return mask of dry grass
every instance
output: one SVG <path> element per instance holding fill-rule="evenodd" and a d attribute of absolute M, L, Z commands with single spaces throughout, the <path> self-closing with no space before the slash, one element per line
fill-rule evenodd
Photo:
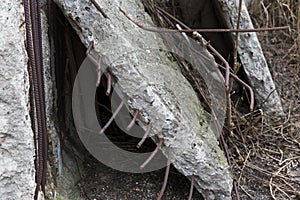
<path fill-rule="evenodd" d="M 299 4 L 294 0 L 255 0 L 253 4 L 249 9 L 253 22 L 256 27 L 271 27 L 276 26 L 289 25 L 290 28 L 288 32 L 283 31 L 260 33 L 258 35 L 276 85 L 278 91 L 282 99 L 283 106 L 287 114 L 284 118 L 277 118 L 267 122 L 264 117 L 263 113 L 257 112 L 257 115 L 242 116 L 237 112 L 233 112 L 235 127 L 235 135 L 227 138 L 227 142 L 230 147 L 231 157 L 233 161 L 234 173 L 238 183 L 240 195 L 245 199 L 300 199 L 300 131 L 300 98 L 299 94 L 300 89 L 299 45 L 299 22 L 300 18 L 297 9 L 299 10 Z"/>
<path fill-rule="evenodd" d="M 277 33 L 277 37 L 285 37 L 285 39 L 289 39 L 289 42 L 295 42 L 299 32 L 299 23 L 300 17 L 298 12 L 300 4 L 295 0 L 254 0 L 252 4 L 248 8 L 253 21 L 256 27 L 271 27 L 289 25 L 289 32 L 283 31 Z M 268 36 L 267 32 L 265 36 Z"/>
<path fill-rule="evenodd" d="M 267 121 L 263 113 L 259 109 L 250 114 L 242 115 L 232 102 L 232 118 L 234 125 L 233 134 L 229 134 L 224 131 L 226 144 L 229 148 L 229 156 L 232 163 L 232 171 L 238 190 L 232 197 L 236 200 L 238 195 L 242 199 L 300 199 L 300 110 L 300 81 L 299 52 L 298 47 L 300 44 L 299 39 L 300 15 L 298 11 L 300 6 L 295 0 L 254 0 L 252 5 L 248 7 L 255 27 L 272 27 L 289 25 L 289 31 L 266 32 L 258 34 L 262 46 L 278 91 L 282 99 L 283 106 L 286 112 L 286 116 L 281 118 L 277 118 Z M 155 0 L 143 0 L 150 14 L 152 14 L 159 26 L 169 27 L 173 26 L 171 22 L 157 13 L 151 5 Z M 198 90 L 197 75 L 191 77 L 186 77 L 194 82 L 195 90 Z M 197 91 L 202 95 L 203 92 Z M 174 7 L 173 10 L 178 9 Z M 246 98 L 246 96 L 240 98 Z"/>
<path fill-rule="evenodd" d="M 296 27 L 293 26 L 296 25 L 297 19 L 297 4 L 296 0 L 254 0 L 252 4 L 248 7 L 249 11 L 255 20 L 254 21 L 258 24 L 265 26 L 277 26 L 290 25 L 292 29 Z"/>

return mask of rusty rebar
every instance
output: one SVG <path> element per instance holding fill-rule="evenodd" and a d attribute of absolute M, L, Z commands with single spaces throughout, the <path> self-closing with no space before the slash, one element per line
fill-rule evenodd
<path fill-rule="evenodd" d="M 92 3 L 102 15 L 104 18 L 109 18 L 107 14 L 105 13 L 101 7 L 95 0 L 91 0 Z"/>
<path fill-rule="evenodd" d="M 91 41 L 89 44 L 89 45 L 86 51 L 86 55 L 90 54 L 90 52 L 94 45 L 94 41 Z"/>
<path fill-rule="evenodd" d="M 34 127 L 35 135 L 35 139 L 37 139 L 37 156 L 38 164 L 36 172 L 36 189 L 34 198 L 37 199 L 38 192 L 41 190 L 45 193 L 46 176 L 47 164 L 48 141 L 46 119 L 44 87 L 43 64 L 42 41 L 41 19 L 40 8 L 40 0 L 23 0 L 25 14 L 26 34 L 26 38 L 27 50 L 30 62 L 30 74 L 32 79 L 30 82 L 33 89 L 30 97 L 35 99 L 30 101 L 35 110 L 36 115 L 32 116 L 37 118 L 32 119 L 32 121 L 37 121 L 37 131 Z"/>
<path fill-rule="evenodd" d="M 169 174 L 171 162 L 171 155 L 169 150 L 169 153 L 167 163 L 166 169 L 165 173 L 164 180 L 163 184 L 158 197 L 157 200 L 161 200 L 162 197 L 165 191 L 167 185 Z"/>
<path fill-rule="evenodd" d="M 109 96 L 111 92 L 112 77 L 111 77 L 110 73 L 107 72 L 106 74 L 107 80 L 107 86 L 106 95 Z"/>
<path fill-rule="evenodd" d="M 140 167 L 140 169 L 143 169 L 153 158 L 156 154 L 159 149 L 162 145 L 163 144 L 163 140 L 161 139 L 159 143 L 156 147 L 154 151 L 153 151 L 147 159 Z"/>
<path fill-rule="evenodd" d="M 109 126 L 116 116 L 120 111 L 126 100 L 126 98 L 123 98 L 123 99 L 120 104 L 114 112 L 110 119 L 109 120 L 105 125 L 100 131 L 100 134 L 103 134 L 104 132 Z"/>
<path fill-rule="evenodd" d="M 221 33 L 240 32 L 258 32 L 269 31 L 280 30 L 284 30 L 289 28 L 289 26 L 284 26 L 265 28 L 246 29 L 184 29 L 180 30 L 176 29 L 160 28 L 150 27 L 146 27 L 137 22 L 130 17 L 123 9 L 119 7 L 119 10 L 131 21 L 136 25 L 141 28 L 148 31 L 155 32 L 196 32 L 209 33 L 214 32 Z"/>
<path fill-rule="evenodd" d="M 131 129 L 135 122 L 138 116 L 139 112 L 139 110 L 136 110 L 134 115 L 131 121 L 127 127 L 126 130 L 129 131 Z"/>
<path fill-rule="evenodd" d="M 247 88 L 250 93 L 250 111 L 252 112 L 254 109 L 254 93 L 252 87 L 250 86 L 239 78 L 238 76 L 231 72 L 230 71 L 230 75 L 234 78 L 240 83 Z M 221 68 L 225 70 L 227 69 L 221 65 L 217 65 Z"/>
<path fill-rule="evenodd" d="M 205 190 L 205 200 L 210 200 L 209 194 L 209 190 Z"/>
<path fill-rule="evenodd" d="M 98 87 L 100 85 L 102 73 L 101 68 L 100 61 L 98 61 L 94 58 L 92 57 L 90 53 L 90 49 L 92 48 L 91 43 L 90 44 L 86 52 L 87 57 L 88 57 L 93 64 L 97 66 L 96 72 L 97 74 L 96 87 Z"/>
<path fill-rule="evenodd" d="M 150 132 L 152 127 L 152 123 L 150 123 L 147 128 L 142 138 L 138 144 L 137 143 L 137 148 L 140 148 L 141 146 L 149 135 Z"/>
<path fill-rule="evenodd" d="M 193 195 L 194 181 L 194 175 L 192 175 L 191 180 L 190 190 L 188 200 L 191 200 Z"/>
<path fill-rule="evenodd" d="M 37 19 L 38 39 L 38 44 L 39 48 L 37 49 L 39 56 L 38 60 L 40 68 L 39 75 L 40 80 L 39 82 L 40 86 L 41 100 L 42 98 L 41 105 L 41 109 L 42 119 L 43 129 L 42 133 L 43 141 L 43 169 L 42 174 L 43 172 L 41 187 L 42 185 L 42 191 L 45 193 L 47 171 L 48 151 L 48 141 L 46 117 L 46 109 L 44 85 L 44 76 L 43 55 L 42 34 L 41 10 L 40 12 L 41 6 L 41 2 L 40 0 L 36 0 L 37 6 L 36 5 Z"/>
<path fill-rule="evenodd" d="M 99 86 L 101 82 L 101 76 L 102 76 L 100 63 L 98 63 L 96 71 L 97 73 L 96 87 L 100 87 Z"/>
<path fill-rule="evenodd" d="M 236 67 L 237 63 L 237 54 L 238 44 L 239 42 L 238 37 L 239 33 L 237 32 L 236 31 L 235 36 L 234 52 L 233 55 L 234 53 L 234 68 Z M 240 25 L 241 17 L 242 4 L 242 0 L 239 0 L 238 16 L 237 21 L 236 29 L 239 29 Z"/>

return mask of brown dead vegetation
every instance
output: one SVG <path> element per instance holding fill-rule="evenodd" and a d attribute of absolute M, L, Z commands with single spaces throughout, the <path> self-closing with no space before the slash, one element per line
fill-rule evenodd
<path fill-rule="evenodd" d="M 297 4 L 296 0 L 254 0 L 249 7 L 249 11 L 256 28 L 282 26 L 289 25 L 289 31 L 279 31 L 263 32 L 257 33 L 260 41 L 277 89 L 281 97 L 286 116 L 273 118 L 268 121 L 258 105 L 253 113 L 241 113 L 240 105 L 236 100 L 231 102 L 232 108 L 231 117 L 233 122 L 231 131 L 225 127 L 224 134 L 225 141 L 222 145 L 228 148 L 228 156 L 235 182 L 236 190 L 233 194 L 233 199 L 300 199 L 300 193 L 300 103 L 300 80 L 299 53 L 298 49 L 299 41 L 299 12 L 297 15 L 297 10 L 300 4 Z M 158 2 L 151 0 L 145 0 L 144 3 L 147 9 L 159 26 L 169 27 L 175 28 L 174 24 L 166 17 L 158 13 L 153 4 Z M 182 71 L 191 82 L 195 89 L 203 99 L 210 99 L 201 87 L 201 80 L 197 75 L 192 73 L 186 68 Z M 176 17 L 180 18 L 180 12 L 176 15 L 177 6 L 173 1 L 159 1 L 159 5 L 173 13 Z M 246 91 L 238 97 L 238 101 L 244 102 L 248 98 Z"/>
<path fill-rule="evenodd" d="M 282 31 L 258 33 L 260 41 L 277 89 L 281 97 L 286 116 L 282 118 L 275 118 L 270 121 L 266 121 L 263 114 L 258 112 L 254 115 L 242 116 L 236 111 L 233 114 L 236 127 L 234 136 L 227 138 L 227 143 L 230 147 L 231 157 L 234 162 L 234 172 L 239 188 L 240 195 L 245 199 L 300 199 L 300 193 L 300 110 L 300 76 L 299 57 L 297 39 L 299 32 L 297 25 L 299 18 L 297 20 L 297 2 L 294 0 L 256 0 L 249 10 L 255 27 L 267 27 L 285 25 L 289 25 L 289 31 Z"/>

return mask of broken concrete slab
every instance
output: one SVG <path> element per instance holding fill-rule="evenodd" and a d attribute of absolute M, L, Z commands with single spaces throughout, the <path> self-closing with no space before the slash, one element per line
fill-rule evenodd
<path fill-rule="evenodd" d="M 23 10 L 20 6 L 20 1 L 12 0 L 5 0 L 1 2 L 0 21 L 0 74 L 0 87 L 1 91 L 0 96 L 0 151 L 1 155 L 0 162 L 0 193 L 1 199 L 33 199 L 35 188 L 35 171 L 34 158 L 35 154 L 33 134 L 31 127 L 31 122 L 29 114 L 29 78 L 27 68 L 27 60 L 24 42 L 25 39 Z"/>
<path fill-rule="evenodd" d="M 284 115 L 283 109 L 282 107 L 280 98 L 277 92 L 270 72 L 265 58 L 256 34 L 257 33 L 251 32 L 253 33 L 239 33 L 239 40 L 238 53 L 241 63 L 246 74 L 248 80 L 254 91 L 257 102 L 267 116 L 268 117 L 280 116 Z M 236 28 L 238 13 L 239 1 L 233 0 L 217 0 L 217 6 L 219 9 L 219 11 L 228 28 Z M 243 0 L 242 2 L 241 20 L 240 27 L 242 29 L 252 29 L 254 28 L 246 6 Z"/>
<path fill-rule="evenodd" d="M 151 134 L 153 138 L 157 137 L 164 140 L 163 154 L 168 155 L 171 150 L 173 164 L 179 171 L 190 178 L 194 176 L 197 189 L 204 195 L 205 191 L 209 191 L 211 199 L 231 199 L 232 180 L 230 176 L 227 163 L 223 153 L 219 148 L 216 135 L 212 131 L 210 125 L 193 89 L 181 73 L 176 63 L 169 60 L 166 52 L 160 51 L 163 43 L 160 36 L 140 29 L 126 18 L 119 8 L 121 7 L 146 26 L 153 26 L 150 18 L 144 11 L 144 7 L 139 0 L 102 2 L 101 5 L 109 17 L 109 19 L 104 18 L 98 10 L 88 1 L 55 0 L 77 32 L 85 46 L 94 41 L 94 49 L 92 53 L 96 59 L 100 58 L 101 66 L 106 66 L 118 82 L 121 94 L 129 98 L 126 102 L 132 114 L 136 108 L 143 114 L 140 125 L 145 129 L 148 123 L 152 122 L 152 129 Z M 208 62 L 215 68 L 215 63 L 206 50 L 201 50 L 206 55 L 201 57 L 203 62 Z M 83 110 L 74 113 L 75 121 L 81 114 L 91 115 Z M 93 68 L 95 77 L 89 78 L 95 88 L 96 78 L 96 68 Z M 86 148 L 97 148 L 102 145 L 87 145 Z M 83 119 L 82 125 L 92 124 L 87 120 Z M 208 70 L 203 72 L 208 75 L 215 74 Z M 90 90 L 82 90 L 80 95 L 86 94 Z M 141 163 L 133 163 L 138 168 Z M 75 101 L 75 108 L 80 102 Z M 93 135 L 99 135 L 97 131 Z"/>

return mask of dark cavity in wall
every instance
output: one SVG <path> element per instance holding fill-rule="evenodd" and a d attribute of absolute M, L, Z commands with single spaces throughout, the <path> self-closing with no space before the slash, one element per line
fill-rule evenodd
<path fill-rule="evenodd" d="M 146 10 L 157 24 L 159 26 L 170 27 L 174 28 L 175 22 L 171 20 L 160 17 L 156 17 L 156 8 L 152 5 L 157 5 L 167 11 L 192 29 L 227 29 L 226 24 L 222 14 L 219 1 L 215 0 L 168 0 L 170 1 L 162 0 L 143 0 Z M 227 61 L 232 68 L 233 64 L 233 49 L 234 43 L 232 33 L 221 33 L 215 32 L 211 33 L 203 32 L 201 34 Z M 242 113 L 249 113 L 249 105 L 248 100 L 249 94 L 236 80 L 233 83 L 231 99 L 236 106 L 236 109 Z M 237 74 L 244 82 L 248 83 L 243 67 L 241 66 Z M 195 84 L 187 74 L 185 70 L 181 67 L 183 74 L 195 89 Z M 203 107 L 206 108 L 202 95 L 196 91 Z M 215 59 L 217 63 L 224 66 L 220 59 L 215 56 Z M 201 79 L 201 75 L 197 74 L 197 79 Z M 223 74 L 225 77 L 225 71 L 220 70 Z M 200 85 L 204 85 L 202 81 L 200 81 Z M 191 33 L 186 33 L 191 37 Z M 190 66 L 192 71 L 193 66 Z M 206 87 L 204 86 L 204 92 Z"/>
<path fill-rule="evenodd" d="M 86 48 L 81 42 L 78 36 L 60 10 L 55 6 L 55 17 L 53 33 L 56 83 L 57 95 L 57 121 L 59 126 L 62 131 L 62 139 L 67 140 L 78 149 L 85 150 L 80 140 L 76 131 L 72 115 L 72 89 L 78 71 L 82 63 L 86 57 Z M 105 133 L 111 141 L 121 148 L 127 149 L 127 147 L 133 151 L 144 152 L 152 151 L 154 147 L 154 143 L 150 140 L 146 141 L 145 146 L 150 146 L 148 150 L 142 148 L 138 150 L 134 147 L 139 141 L 139 139 L 125 134 L 119 129 L 117 125 L 113 122 L 108 128 Z M 95 103 L 96 113 L 99 123 L 103 127 L 112 115 L 111 106 L 111 96 L 106 96 L 107 80 L 104 74 L 101 78 L 101 83 L 96 92 L 95 97 Z M 129 142 L 131 141 L 134 146 L 130 147 Z M 120 103 L 121 99 L 115 100 Z M 124 139 L 124 144 L 120 141 Z M 125 105 L 122 109 L 126 109 Z M 113 93 L 113 87 L 111 93 Z M 142 128 L 140 132 L 143 132 Z M 130 122 L 131 119 L 127 120 Z"/>
<path fill-rule="evenodd" d="M 219 6 L 217 0 L 171 0 L 167 1 L 155 0 L 143 0 L 143 3 L 149 8 L 147 5 L 155 4 L 167 11 L 181 21 L 186 25 L 193 29 L 210 29 L 227 28 L 223 19 L 219 11 Z M 226 60 L 231 61 L 232 57 L 233 47 L 233 41 L 230 33 L 208 33 L 202 32 L 201 34 Z M 147 9 L 148 13 L 153 16 L 153 11 L 156 12 L 156 9 Z M 176 23 L 172 20 L 169 20 L 174 23 Z M 188 32 L 187 34 L 191 36 Z"/>
<path fill-rule="evenodd" d="M 181 17 L 184 22 L 191 28 L 195 29 L 199 28 L 200 29 L 211 29 L 226 28 L 223 21 L 218 8 L 218 3 L 214 0 L 178 0 L 178 5 L 181 11 Z M 230 34 L 226 33 L 201 33 L 206 40 L 210 42 L 213 47 L 227 60 L 231 60 L 229 59 L 232 58 L 233 44 Z"/>
<path fill-rule="evenodd" d="M 52 69 L 55 69 L 56 86 L 57 94 L 56 101 L 57 113 L 56 117 L 58 126 L 60 130 L 61 134 L 60 138 L 62 142 L 67 141 L 74 145 L 79 149 L 84 149 L 80 141 L 76 132 L 75 127 L 73 123 L 72 112 L 72 89 L 76 76 L 81 64 L 85 58 L 85 52 L 86 48 L 80 41 L 80 40 L 62 13 L 56 5 L 52 3 L 51 17 L 50 22 L 50 26 L 49 31 L 52 38 L 52 45 L 51 49 L 53 57 L 52 65 L 53 63 Z"/>
<path fill-rule="evenodd" d="M 190 27 L 194 29 L 227 29 L 226 24 L 220 10 L 221 10 L 219 1 L 215 0 L 177 0 L 179 9 L 181 11 L 180 18 Z M 206 40 L 225 58 L 231 67 L 233 66 L 233 54 L 234 42 L 231 33 L 206 33 L 201 33 Z M 249 96 L 248 92 L 243 89 L 240 84 L 235 81 L 233 83 L 231 94 L 231 98 L 235 105 L 236 105 L 236 109 L 243 113 L 248 113 L 249 111 L 247 96 Z M 248 83 L 243 67 L 241 67 L 237 74 L 241 79 Z M 216 60 L 221 65 L 223 64 L 217 57 Z M 240 98 L 245 96 L 247 98 Z M 240 62 L 239 59 L 238 57 L 238 62 Z M 221 70 L 224 73 L 225 72 Z"/>
<path fill-rule="evenodd" d="M 49 10 L 49 32 L 51 44 L 51 63 L 52 67 L 55 71 L 56 87 L 56 125 L 58 129 L 62 155 L 62 163 L 57 163 L 53 162 L 52 170 L 53 174 L 56 178 L 55 184 L 60 194 L 64 194 L 64 198 L 71 199 L 77 199 L 76 193 L 85 199 L 128 199 L 132 200 L 149 199 L 156 199 L 163 181 L 164 173 L 165 169 L 145 174 L 131 174 L 117 171 L 104 165 L 94 158 L 86 149 L 82 143 L 78 135 L 73 121 L 72 110 L 72 88 L 78 71 L 85 58 L 86 47 L 82 43 L 68 21 L 60 10 L 59 7 L 52 3 Z M 117 146 L 128 151 L 137 152 L 152 152 L 155 148 L 155 144 L 148 138 L 139 150 L 135 147 L 141 139 L 130 136 L 125 133 L 113 122 L 105 132 L 108 138 Z M 103 127 L 112 115 L 111 110 L 111 96 L 106 96 L 107 80 L 104 74 L 101 79 L 101 83 L 97 90 L 95 97 L 95 106 L 99 123 Z M 167 190 L 166 189 L 165 199 L 186 199 L 189 191 L 189 181 L 172 167 Z M 199 193 L 196 190 L 194 196 L 198 199 L 202 199 Z M 62 174 L 58 173 L 58 165 L 62 165 Z M 52 160 L 58 160 L 57 155 L 53 155 Z M 145 133 L 141 128 L 141 136 Z"/>

